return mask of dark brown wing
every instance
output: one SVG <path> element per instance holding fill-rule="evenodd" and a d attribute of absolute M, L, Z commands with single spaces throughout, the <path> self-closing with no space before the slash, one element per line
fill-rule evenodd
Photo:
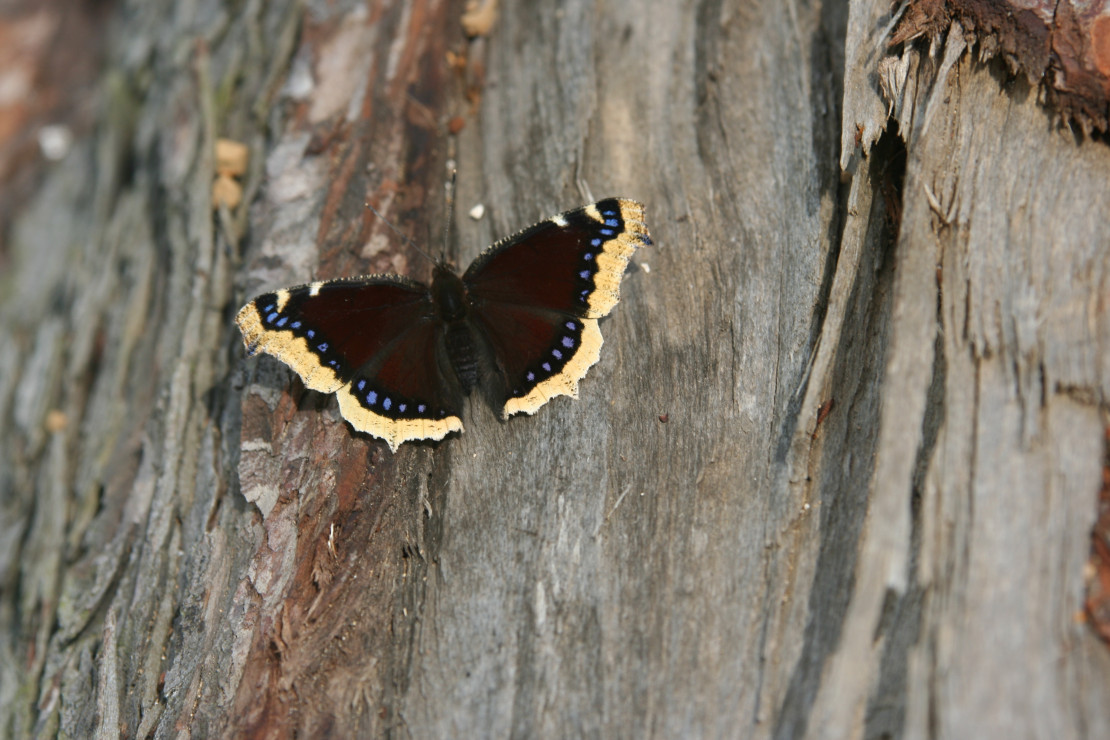
<path fill-rule="evenodd" d="M 463 278 L 470 301 L 475 329 L 483 335 L 503 376 L 505 398 L 501 416 L 506 417 L 516 413 L 532 413 L 556 395 L 577 395 L 577 383 L 598 359 L 602 341 L 596 320 L 608 314 L 618 301 L 621 280 L 631 254 L 641 245 L 652 243 L 643 220 L 643 205 L 631 200 L 609 199 L 550 218 L 492 246 L 470 266 Z"/>
<path fill-rule="evenodd" d="M 278 358 L 299 374 L 307 387 L 323 392 L 338 392 L 341 413 L 355 428 L 385 439 L 394 450 L 403 440 L 427 438 L 438 439 L 462 427 L 458 414 L 459 405 L 440 369 L 436 345 L 439 328 L 426 286 L 395 276 L 369 276 L 300 286 L 258 296 L 239 312 L 237 320 L 249 353 L 265 352 Z"/>

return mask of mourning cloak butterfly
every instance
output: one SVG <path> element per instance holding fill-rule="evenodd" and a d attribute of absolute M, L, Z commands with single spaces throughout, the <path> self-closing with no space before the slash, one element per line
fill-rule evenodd
<path fill-rule="evenodd" d="M 619 300 L 620 283 L 629 258 L 638 245 L 651 243 L 640 203 L 622 199 L 608 199 L 547 219 L 486 249 L 461 277 L 442 263 L 436 265 L 430 286 L 396 275 L 375 275 L 313 283 L 260 295 L 241 309 L 236 319 L 249 354 L 264 352 L 276 357 L 298 373 L 307 387 L 324 393 L 337 392 L 341 415 L 356 429 L 384 439 L 393 451 L 406 440 L 437 439 L 463 428 L 459 415 L 463 399 L 482 381 L 505 419 L 520 412 L 531 414 L 557 395 L 577 396 L 577 384 L 599 358 L 602 339 L 597 320 L 607 315 Z"/>

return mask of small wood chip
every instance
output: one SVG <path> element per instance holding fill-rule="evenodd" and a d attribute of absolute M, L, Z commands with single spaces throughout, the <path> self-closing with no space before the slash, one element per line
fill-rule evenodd
<path fill-rule="evenodd" d="M 216 178 L 213 184 L 212 195 L 212 205 L 214 209 L 223 205 L 230 209 L 237 207 L 241 201 L 243 192 L 241 185 L 231 177 L 225 174 L 220 174 Z"/>
<path fill-rule="evenodd" d="M 486 36 L 496 22 L 497 14 L 497 0 L 468 0 L 461 21 L 464 31 L 468 37 Z"/>
<path fill-rule="evenodd" d="M 246 172 L 249 159 L 249 151 L 246 145 L 237 141 L 221 138 L 216 141 L 216 172 L 220 175 L 241 176 Z"/>

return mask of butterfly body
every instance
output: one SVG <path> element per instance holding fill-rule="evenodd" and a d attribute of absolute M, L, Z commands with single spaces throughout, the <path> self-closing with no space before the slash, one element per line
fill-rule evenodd
<path fill-rule="evenodd" d="M 465 395 L 469 395 L 479 382 L 479 364 L 475 333 L 471 323 L 469 303 L 464 282 L 453 270 L 441 264 L 436 266 L 430 292 L 443 326 L 443 346 L 450 365 Z"/>
<path fill-rule="evenodd" d="M 341 414 L 357 429 L 385 439 L 392 449 L 412 439 L 438 439 L 463 428 L 459 416 L 463 398 L 481 384 L 505 419 L 516 413 L 532 413 L 556 395 L 576 396 L 578 382 L 598 359 L 602 342 L 598 322 L 618 302 L 620 282 L 629 258 L 638 245 L 651 244 L 640 204 L 630 200 L 608 199 L 543 221 L 490 247 L 460 276 L 445 265 L 436 265 L 430 286 L 389 274 L 315 283 L 263 294 L 244 306 L 236 318 L 249 353 L 266 352 L 285 362 L 314 390 L 337 393 Z"/>

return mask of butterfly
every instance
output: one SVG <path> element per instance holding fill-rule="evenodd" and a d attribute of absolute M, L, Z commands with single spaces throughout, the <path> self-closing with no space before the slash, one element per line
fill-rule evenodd
<path fill-rule="evenodd" d="M 430 286 L 398 275 L 373 275 L 318 282 L 262 294 L 243 306 L 236 319 L 249 355 L 268 353 L 292 368 L 311 390 L 337 394 L 340 413 L 355 429 L 383 439 L 393 451 L 409 440 L 438 440 L 463 429 L 460 414 L 463 398 L 481 385 L 504 420 L 517 413 L 531 414 L 560 394 L 577 398 L 578 383 L 599 359 L 602 339 L 598 323 L 618 303 L 621 280 L 631 255 L 639 246 L 652 244 L 640 202 L 611 198 L 554 216 L 489 246 L 461 276 L 441 261 L 435 265 Z"/>

